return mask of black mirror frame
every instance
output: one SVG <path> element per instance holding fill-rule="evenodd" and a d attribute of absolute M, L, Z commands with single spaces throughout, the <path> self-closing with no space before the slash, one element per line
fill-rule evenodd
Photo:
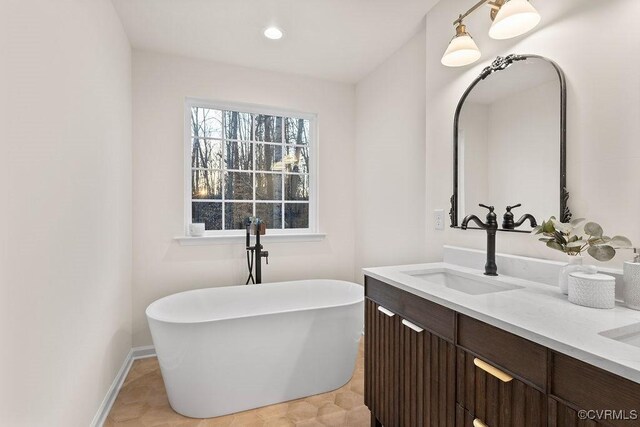
<path fill-rule="evenodd" d="M 505 69 L 515 62 L 533 58 L 547 61 L 556 71 L 560 84 L 560 113 L 561 117 L 560 126 L 560 208 L 559 218 L 562 223 L 571 221 L 572 214 L 568 206 L 569 193 L 566 187 L 567 176 L 566 159 L 567 154 L 566 143 L 566 131 L 567 115 L 566 108 L 567 92 L 565 75 L 561 68 L 553 61 L 543 56 L 528 54 L 511 54 L 505 57 L 498 56 L 491 65 L 486 67 L 464 92 L 457 106 L 454 117 L 453 142 L 453 194 L 450 199 L 451 207 L 449 213 L 452 228 L 459 228 L 458 219 L 458 199 L 459 195 L 458 168 L 458 136 L 459 118 L 464 102 L 477 84 L 492 74 Z M 528 233 L 530 231 L 498 229 L 502 231 Z"/>

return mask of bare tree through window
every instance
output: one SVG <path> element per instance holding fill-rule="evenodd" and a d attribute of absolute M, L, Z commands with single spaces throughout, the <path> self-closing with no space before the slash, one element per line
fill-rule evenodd
<path fill-rule="evenodd" d="M 270 229 L 309 229 L 310 177 L 310 119 L 244 112 L 195 106 L 190 109 L 191 123 L 190 141 L 191 147 L 191 222 L 204 222 L 207 230 L 232 230 L 243 229 L 247 216 L 257 216 L 264 220 Z"/>

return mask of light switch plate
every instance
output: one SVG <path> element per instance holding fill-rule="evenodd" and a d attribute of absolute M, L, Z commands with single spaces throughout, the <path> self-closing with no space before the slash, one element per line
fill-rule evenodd
<path fill-rule="evenodd" d="M 435 230 L 444 230 L 444 210 L 442 209 L 437 209 L 435 210 L 434 211 L 434 226 Z"/>

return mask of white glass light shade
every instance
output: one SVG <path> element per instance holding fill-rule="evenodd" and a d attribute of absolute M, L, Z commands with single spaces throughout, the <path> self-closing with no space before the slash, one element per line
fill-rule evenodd
<path fill-rule="evenodd" d="M 471 36 L 465 33 L 465 34 L 457 36 L 452 39 L 441 60 L 442 64 L 449 67 L 456 67 L 468 65 L 477 61 L 481 57 L 481 53 Z"/>
<path fill-rule="evenodd" d="M 536 9 L 532 6 L 528 0 L 510 0 L 503 5 L 498 12 L 489 30 L 489 36 L 494 39 L 509 39 L 526 33 L 536 27 L 541 19 L 539 14 Z"/>

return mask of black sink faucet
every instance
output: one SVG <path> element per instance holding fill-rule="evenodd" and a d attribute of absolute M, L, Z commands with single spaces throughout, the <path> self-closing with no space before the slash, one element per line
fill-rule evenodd
<path fill-rule="evenodd" d="M 464 218 L 461 225 L 461 230 L 466 230 L 470 221 L 474 222 L 482 229 L 486 230 L 487 234 L 487 251 L 486 249 L 487 258 L 485 266 L 485 275 L 492 276 L 497 276 L 497 266 L 495 261 L 496 241 L 496 234 L 498 227 L 497 216 L 494 212 L 494 206 L 489 206 L 482 204 L 478 205 L 489 210 L 489 212 L 486 217 L 486 223 L 482 222 L 476 215 L 469 215 Z"/>
<path fill-rule="evenodd" d="M 521 206 L 521 204 L 517 204 L 515 205 L 506 207 L 506 212 L 503 217 L 503 221 L 502 228 L 508 230 L 513 230 L 519 227 L 528 219 L 532 228 L 537 227 L 537 222 L 534 216 L 530 214 L 526 214 L 521 217 L 516 223 L 514 220 L 514 214 L 510 211 L 513 209 Z"/>

